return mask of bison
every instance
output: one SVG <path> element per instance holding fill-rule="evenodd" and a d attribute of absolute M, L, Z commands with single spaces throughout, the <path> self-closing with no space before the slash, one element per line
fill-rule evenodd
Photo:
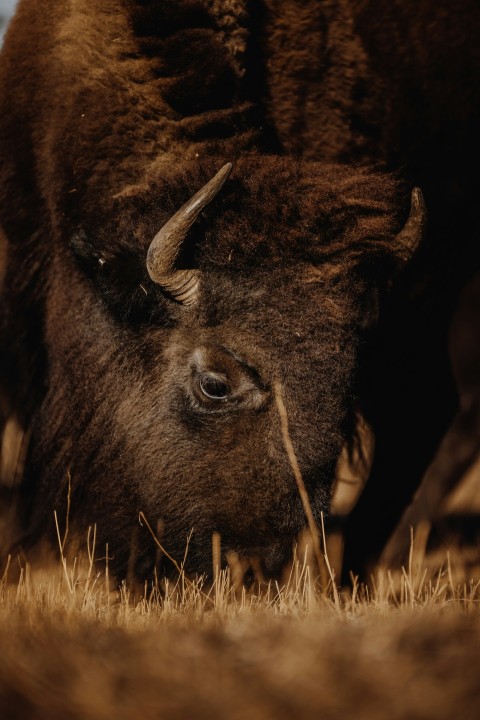
<path fill-rule="evenodd" d="M 8 502 L 17 501 L 13 546 L 29 547 L 55 535 L 53 509 L 79 537 L 95 522 L 99 547 L 108 544 L 112 569 L 122 578 L 131 566 L 138 577 L 149 577 L 156 563 L 154 542 L 137 520 L 142 512 L 172 558 L 182 558 L 188 541 L 187 572 L 210 574 L 212 532 L 221 534 L 223 562 L 230 551 L 243 558 L 260 557 L 266 576 L 277 576 L 306 520 L 283 441 L 272 388 L 283 385 L 291 438 L 316 520 L 328 511 L 336 464 L 343 447 L 352 445 L 359 416 L 367 418 L 377 438 L 371 478 L 349 523 L 348 565 L 356 570 L 378 552 L 428 464 L 456 406 L 446 349 L 446 330 L 457 291 L 478 262 L 474 202 L 477 188 L 469 173 L 478 163 L 479 88 L 472 80 L 479 66 L 480 18 L 473 0 L 462 0 L 454 13 L 446 2 L 325 2 L 221 0 L 21 0 L 2 50 L 0 76 L 0 219 L 5 246 L 1 330 L 1 394 L 4 422 L 14 420 L 24 436 L 21 477 L 2 490 Z M 422 187 L 430 213 L 429 236 L 411 264 L 425 230 L 426 211 L 421 191 Z"/>

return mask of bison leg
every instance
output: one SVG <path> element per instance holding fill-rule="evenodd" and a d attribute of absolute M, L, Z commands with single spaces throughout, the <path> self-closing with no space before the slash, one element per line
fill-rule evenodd
<path fill-rule="evenodd" d="M 459 482 L 475 461 L 480 451 L 480 404 L 472 399 L 467 406 L 459 411 L 441 444 L 437 454 L 427 471 L 410 505 L 406 510 L 382 553 L 380 561 L 382 565 L 389 567 L 399 566 L 406 563 L 410 546 L 411 528 L 415 528 L 423 521 L 433 521 L 437 518 L 440 505 L 447 495 Z"/>
<path fill-rule="evenodd" d="M 406 560 L 410 542 L 410 527 L 415 528 L 421 520 L 433 521 L 438 519 L 440 506 L 446 496 L 460 481 L 475 461 L 480 451 L 480 273 L 477 273 L 465 286 L 461 292 L 449 334 L 449 348 L 454 377 L 459 395 L 461 399 L 460 408 L 443 440 L 435 457 L 428 469 L 411 504 L 407 509 L 382 553 L 381 560 L 384 565 L 400 565 Z"/>

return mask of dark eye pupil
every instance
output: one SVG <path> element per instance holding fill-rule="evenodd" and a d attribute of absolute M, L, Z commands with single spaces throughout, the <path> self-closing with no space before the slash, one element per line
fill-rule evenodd
<path fill-rule="evenodd" d="M 200 379 L 200 388 L 204 395 L 212 399 L 224 399 L 228 396 L 230 389 L 227 383 L 217 377 L 210 375 L 203 375 Z"/>

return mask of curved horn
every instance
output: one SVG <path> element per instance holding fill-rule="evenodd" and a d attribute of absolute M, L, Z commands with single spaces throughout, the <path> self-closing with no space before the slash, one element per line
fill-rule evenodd
<path fill-rule="evenodd" d="M 210 203 L 220 190 L 232 170 L 232 164 L 227 162 L 211 180 L 207 183 L 171 217 L 155 236 L 148 249 L 146 262 L 149 275 L 154 282 L 160 285 L 177 301 L 187 305 L 195 302 L 198 288 L 199 274 L 196 270 L 181 270 L 175 269 L 175 264 L 188 231 L 206 205 Z"/>
<path fill-rule="evenodd" d="M 417 186 L 412 190 L 411 199 L 411 204 L 409 216 L 403 228 L 396 237 L 396 253 L 403 262 L 407 262 L 414 253 L 420 244 L 424 236 L 426 227 L 427 213 L 426 207 L 422 192 Z"/>

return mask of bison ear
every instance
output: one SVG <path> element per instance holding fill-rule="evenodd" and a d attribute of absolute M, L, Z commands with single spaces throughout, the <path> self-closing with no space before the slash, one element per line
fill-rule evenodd
<path fill-rule="evenodd" d="M 411 203 L 409 216 L 404 226 L 394 239 L 392 245 L 392 251 L 400 267 L 406 264 L 414 255 L 421 243 L 425 235 L 427 218 L 427 211 L 422 192 L 419 187 L 415 187 L 412 192 L 411 197 Z"/>
<path fill-rule="evenodd" d="M 99 268 L 101 269 L 106 262 L 104 254 L 99 250 L 87 235 L 83 229 L 78 229 L 70 239 L 70 246 L 77 261 L 87 275 L 91 278 Z"/>

